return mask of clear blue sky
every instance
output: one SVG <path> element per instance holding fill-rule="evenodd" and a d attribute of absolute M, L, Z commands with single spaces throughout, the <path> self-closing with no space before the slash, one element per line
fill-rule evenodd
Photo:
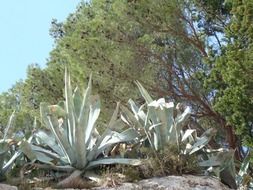
<path fill-rule="evenodd" d="M 49 34 L 50 25 L 53 18 L 55 18 L 59 21 L 64 21 L 70 13 L 73 13 L 81 0 L 2 0 L 0 3 L 0 76 L 0 93 L 6 91 L 20 79 L 25 79 L 27 66 L 32 63 L 37 63 L 43 67 L 45 66 L 46 60 L 49 56 L 49 52 L 53 49 L 53 40 Z"/>

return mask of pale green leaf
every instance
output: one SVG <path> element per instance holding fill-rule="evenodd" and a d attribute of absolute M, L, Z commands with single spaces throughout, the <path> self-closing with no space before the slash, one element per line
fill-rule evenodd
<path fill-rule="evenodd" d="M 137 81 L 136 82 L 137 87 L 138 85 L 139 90 L 141 93 L 141 94 L 145 100 L 147 104 L 151 103 L 153 100 L 149 94 L 148 93 L 146 89 Z"/>
<path fill-rule="evenodd" d="M 90 162 L 87 166 L 86 169 L 90 169 L 96 167 L 100 165 L 104 165 L 117 164 L 123 164 L 137 166 L 137 165 L 141 165 L 142 163 L 139 159 L 135 159 L 119 158 L 104 158 L 106 159 L 102 159 Z"/>

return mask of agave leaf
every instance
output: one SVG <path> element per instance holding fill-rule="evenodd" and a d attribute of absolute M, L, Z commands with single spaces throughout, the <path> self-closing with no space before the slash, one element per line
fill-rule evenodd
<path fill-rule="evenodd" d="M 6 154 L 7 154 L 8 148 L 8 144 L 6 142 L 2 142 L 1 144 L 0 142 L 0 172 L 2 168 L 4 163 Z"/>
<path fill-rule="evenodd" d="M 225 151 L 219 152 L 214 155 L 210 155 L 208 160 L 203 161 L 199 162 L 199 166 L 206 167 L 211 167 L 218 166 L 220 167 L 220 171 L 227 167 L 229 164 L 230 166 L 230 162 L 233 158 L 234 150 L 228 150 L 230 151 Z"/>
<path fill-rule="evenodd" d="M 191 148 L 191 150 L 189 154 L 191 155 L 192 154 L 195 152 L 197 152 L 197 151 L 202 149 L 204 146 L 208 144 L 208 139 L 204 138 L 200 138 L 202 139 L 198 139 L 198 140 Z"/>
<path fill-rule="evenodd" d="M 87 166 L 86 169 L 91 169 L 100 165 L 117 164 L 124 164 L 136 166 L 142 164 L 142 163 L 139 159 L 135 159 L 119 158 L 104 158 L 106 159 L 101 159 L 94 161 L 90 162 Z"/>
<path fill-rule="evenodd" d="M 187 129 L 184 134 L 181 141 L 183 142 L 187 139 L 193 136 L 192 135 L 192 134 L 197 132 L 196 131 L 195 129 Z"/>
<path fill-rule="evenodd" d="M 168 106 L 166 110 L 167 114 L 167 119 L 166 126 L 163 126 L 168 128 L 167 138 L 168 138 L 169 143 L 175 144 L 177 142 L 178 144 L 178 138 L 179 132 L 177 131 L 175 126 L 174 125 L 174 118 L 173 116 L 174 104 L 171 102 L 169 106 Z M 175 138 L 176 136 L 176 140 Z M 164 121 L 164 118 L 163 119 Z"/>
<path fill-rule="evenodd" d="M 115 123 L 119 120 L 117 120 L 118 116 L 120 103 L 118 101 L 117 104 L 113 114 L 108 125 L 108 128 L 112 129 L 113 131 L 115 127 Z"/>
<path fill-rule="evenodd" d="M 91 88 L 92 74 L 89 79 L 88 85 L 84 93 L 82 101 L 80 114 L 78 118 L 78 123 L 80 123 L 84 125 L 85 126 L 87 124 L 88 120 L 89 109 L 90 103 L 90 99 L 92 87 Z"/>
<path fill-rule="evenodd" d="M 160 123 L 156 114 L 155 108 L 154 107 L 150 107 L 148 108 L 147 117 L 145 123 L 145 128 L 144 126 L 145 132 L 146 134 L 150 144 L 152 145 L 150 146 L 156 150 L 158 150 L 162 148 L 161 142 L 161 138 L 160 129 L 156 127 L 150 130 L 148 130 L 150 125 L 152 126 L 157 125 L 161 124 Z"/>
<path fill-rule="evenodd" d="M 45 143 L 47 145 L 59 155 L 61 156 L 65 156 L 62 150 L 56 142 L 55 137 L 53 135 L 49 135 L 45 132 L 41 130 L 37 131 L 34 135 L 36 137 L 42 140 L 44 144 Z"/>
<path fill-rule="evenodd" d="M 54 165 L 53 167 L 58 169 L 56 170 L 62 171 L 66 171 L 70 173 L 74 171 L 75 170 L 77 170 L 75 168 L 69 165 L 59 166 Z"/>
<path fill-rule="evenodd" d="M 146 115 L 144 111 L 143 111 L 146 105 L 146 103 L 142 104 L 139 108 L 138 115 L 144 122 L 146 119 Z"/>
<path fill-rule="evenodd" d="M 124 131 L 120 133 L 119 133 L 118 137 L 123 140 L 127 141 L 131 141 L 137 138 L 138 138 L 138 134 L 134 129 L 130 128 L 128 129 L 127 129 Z"/>
<path fill-rule="evenodd" d="M 161 138 L 161 142 L 160 143 L 163 147 L 167 145 L 168 143 L 175 144 L 177 143 L 178 135 L 175 128 L 174 127 L 174 122 L 173 113 L 174 105 L 172 102 L 168 103 L 165 102 L 165 99 L 159 99 L 156 103 L 158 104 L 156 109 L 157 115 L 162 123 L 162 124 L 158 130 L 159 130 Z"/>
<path fill-rule="evenodd" d="M 80 115 L 82 102 L 82 98 L 81 93 L 78 87 L 76 87 L 73 94 L 74 110 L 76 111 L 74 111 L 77 118 L 79 115 Z"/>
<path fill-rule="evenodd" d="M 184 110 L 184 111 L 183 113 L 176 117 L 175 122 L 177 132 L 179 135 L 179 133 L 182 129 L 182 128 L 184 125 L 186 121 L 187 121 L 191 114 L 191 110 L 189 106 Z"/>
<path fill-rule="evenodd" d="M 132 99 L 128 99 L 130 100 L 128 102 L 131 108 L 131 109 L 135 116 L 137 120 L 141 119 L 141 121 L 145 122 L 146 118 L 146 114 L 144 113 L 143 109 L 146 104 L 144 104 L 140 107 L 138 109 L 138 107 Z"/>
<path fill-rule="evenodd" d="M 32 161 L 38 160 L 39 161 L 44 162 L 42 163 L 52 164 L 52 161 L 56 159 L 57 159 L 61 158 L 56 154 L 50 151 L 45 149 L 38 146 L 33 145 L 29 143 L 26 141 L 22 141 L 19 147 L 20 147 L 20 150 Z"/>
<path fill-rule="evenodd" d="M 198 165 L 202 167 L 211 167 L 220 166 L 221 165 L 221 161 L 220 160 L 216 160 L 218 159 L 214 156 L 212 157 L 211 157 L 207 160 L 199 162 Z"/>
<path fill-rule="evenodd" d="M 197 139 L 197 141 L 193 144 L 191 152 L 188 154 L 191 154 L 201 149 L 208 144 L 211 139 L 216 133 L 217 130 L 213 128 L 211 128 L 209 129 L 203 133 L 201 137 Z"/>
<path fill-rule="evenodd" d="M 54 159 L 60 159 L 60 156 L 57 154 L 51 151 L 41 147 L 35 145 L 31 145 L 31 146 L 32 151 L 36 154 L 38 152 L 44 153 L 44 154 Z"/>
<path fill-rule="evenodd" d="M 136 105 L 134 101 L 131 99 L 129 99 L 128 102 L 130 106 L 132 111 L 135 115 L 136 117 L 137 115 L 136 119 L 138 119 L 138 113 L 139 109 Z"/>
<path fill-rule="evenodd" d="M 10 168 L 16 159 L 20 156 L 22 152 L 19 150 L 15 152 L 11 158 L 12 159 L 9 159 L 7 163 L 6 162 L 2 168 L 1 172 L 4 173 Z"/>
<path fill-rule="evenodd" d="M 148 129 L 151 131 L 153 129 L 161 125 L 162 125 L 162 123 L 158 123 L 158 124 L 151 125 Z"/>
<path fill-rule="evenodd" d="M 152 102 L 147 105 L 150 107 L 155 107 L 156 109 L 160 108 L 162 110 L 165 108 L 174 108 L 174 104 L 173 102 L 167 103 L 166 102 L 164 98 L 160 98 L 160 99 L 152 101 Z"/>
<path fill-rule="evenodd" d="M 106 142 L 105 138 L 110 138 L 110 137 L 112 134 L 112 130 L 116 130 L 116 127 L 122 129 L 124 127 L 124 123 L 122 123 L 121 119 L 117 119 L 119 110 L 120 103 L 118 101 L 117 104 L 113 114 L 109 123 L 106 129 L 103 133 L 97 140 L 94 146 L 93 147 L 92 151 L 89 152 L 87 157 L 88 161 L 90 161 L 97 157 L 101 152 L 102 151 L 98 151 L 98 148 L 102 143 Z"/>
<path fill-rule="evenodd" d="M 8 134 L 9 130 L 13 124 L 14 119 L 15 115 L 15 110 L 14 110 L 11 115 L 8 122 L 7 126 L 4 132 L 3 141 L 5 140 Z"/>
<path fill-rule="evenodd" d="M 135 82 L 138 87 L 140 92 L 141 92 L 141 94 L 147 103 L 148 104 L 152 102 L 153 100 L 149 94 L 148 93 L 146 89 L 137 81 Z"/>
<path fill-rule="evenodd" d="M 74 111 L 74 104 L 72 96 L 72 89 L 71 84 L 70 75 L 66 67 L 65 72 L 65 96 L 66 102 L 65 107 L 68 117 L 68 140 L 71 146 L 72 145 L 73 145 L 76 140 L 75 137 L 76 128 L 75 117 L 76 117 Z"/>
<path fill-rule="evenodd" d="M 85 132 L 86 136 L 85 142 L 86 144 L 88 143 L 89 145 L 89 141 L 92 135 L 91 135 L 94 129 L 96 120 L 97 120 L 100 112 L 100 104 L 99 97 L 97 96 L 93 96 L 93 98 L 92 102 L 90 106 L 90 110 L 88 124 Z"/>
<path fill-rule="evenodd" d="M 45 154 L 44 153 L 35 151 L 34 153 L 36 156 L 36 160 L 40 161 L 40 162 L 48 164 L 53 165 L 54 158 L 53 160 L 53 158 L 48 156 Z"/>
<path fill-rule="evenodd" d="M 106 141 L 105 138 L 109 138 L 110 135 L 112 131 L 110 129 L 106 129 L 104 133 L 99 137 L 101 138 L 98 138 L 95 144 L 95 146 L 93 146 L 92 151 L 89 151 L 87 156 L 87 160 L 90 161 L 96 158 L 101 152 L 98 151 L 98 147 L 102 144 L 102 142 Z"/>
<path fill-rule="evenodd" d="M 36 155 L 32 149 L 30 144 L 26 141 L 22 141 L 19 147 L 22 152 L 32 161 L 35 161 L 37 159 Z"/>
<path fill-rule="evenodd" d="M 154 125 L 158 125 L 156 126 L 158 127 L 153 130 L 156 131 L 157 135 L 158 133 L 161 134 L 157 137 L 159 137 L 159 146 L 164 147 L 170 142 L 173 144 L 176 144 L 176 141 L 171 140 L 174 139 L 176 140 L 177 138 L 176 139 L 176 134 L 172 132 L 169 133 L 167 126 L 167 125 L 168 124 L 164 123 L 166 119 L 166 114 L 164 113 L 159 113 L 161 114 L 160 118 L 161 116 L 161 123 L 156 124 Z"/>
<path fill-rule="evenodd" d="M 107 147 L 117 143 L 131 141 L 137 138 L 138 136 L 138 135 L 135 130 L 131 129 L 128 129 L 121 133 L 119 133 L 114 131 L 110 131 L 108 134 L 100 144 L 99 149 L 101 149 L 102 150 L 98 152 L 102 152 Z"/>
<path fill-rule="evenodd" d="M 76 163 L 76 159 L 77 155 L 75 153 L 74 155 L 75 149 L 75 147 L 71 146 L 69 142 L 67 137 L 66 136 L 65 132 L 58 127 L 55 127 L 55 131 L 59 140 L 60 141 L 56 141 L 60 144 L 59 145 L 61 144 L 63 148 L 62 151 L 63 149 L 64 157 L 66 157 L 67 158 L 69 163 L 72 164 Z M 58 122 L 53 120 L 55 119 L 54 118 L 50 118 L 48 117 L 49 120 L 51 124 L 54 123 Z M 53 126 L 55 126 L 54 124 Z"/>
<path fill-rule="evenodd" d="M 87 148 L 85 144 L 86 136 L 86 132 L 88 125 L 89 116 L 90 110 L 90 105 L 91 85 L 92 77 L 91 75 L 87 87 L 84 93 L 82 102 L 80 114 L 78 118 L 78 124 L 75 133 L 75 139 L 76 137 L 75 145 L 77 157 L 77 167 L 79 168 L 83 168 L 86 166 L 87 162 L 87 156 L 86 158 L 87 153 L 86 148 Z M 90 130 L 90 129 L 91 128 L 87 129 Z"/>
<path fill-rule="evenodd" d="M 127 119 L 126 115 L 125 114 L 121 114 L 120 117 L 120 118 L 123 122 L 129 126 L 131 126 L 131 124 Z"/>
<path fill-rule="evenodd" d="M 61 149 L 65 156 L 68 160 L 69 163 L 74 164 L 76 159 L 75 158 L 76 155 L 72 152 L 74 151 L 72 147 L 70 145 L 68 139 L 66 139 L 63 133 L 59 130 L 58 125 L 58 121 L 56 121 L 53 117 L 48 114 L 48 105 L 45 103 L 41 103 L 40 110 L 42 119 L 49 128 L 54 135 L 56 139 L 56 140 L 60 146 Z"/>
<path fill-rule="evenodd" d="M 224 148 L 212 149 L 207 148 L 206 147 L 205 152 L 210 153 L 217 153 L 226 151 L 228 150 Z"/>
<path fill-rule="evenodd" d="M 96 152 L 95 157 L 96 157 L 100 154 L 107 148 L 108 148 L 117 143 L 127 142 L 135 140 L 139 136 L 137 132 L 133 129 L 132 130 L 131 128 L 126 130 L 121 133 L 113 132 L 113 131 L 108 135 L 104 138 L 104 141 L 102 141 Z"/>
<path fill-rule="evenodd" d="M 139 122 L 141 121 L 136 120 L 136 119 L 132 112 L 125 107 L 126 106 L 121 105 L 122 112 L 123 118 L 125 114 L 126 117 L 124 117 L 128 119 L 125 119 L 129 125 L 134 127 L 135 129 L 136 130 L 140 132 L 141 134 L 145 134 L 144 133 L 143 125 Z"/>
<path fill-rule="evenodd" d="M 249 163 L 250 165 L 250 159 L 252 156 L 252 152 L 248 152 L 248 153 L 241 164 L 241 165 L 240 169 L 236 178 L 236 182 L 238 186 L 241 185 L 243 180 L 248 173 Z"/>

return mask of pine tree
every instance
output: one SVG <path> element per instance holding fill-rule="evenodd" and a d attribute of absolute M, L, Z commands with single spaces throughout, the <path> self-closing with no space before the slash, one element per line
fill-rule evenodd
<path fill-rule="evenodd" d="M 227 125 L 235 127 L 236 132 L 243 141 L 244 144 L 248 146 L 253 146 L 253 94 L 253 45 L 253 1 L 248 1 L 232 0 L 232 14 L 231 21 L 228 28 L 226 30 L 226 37 L 228 40 L 227 44 L 222 50 L 222 54 L 217 59 L 213 69 L 212 68 L 210 83 L 213 89 L 217 92 L 215 97 L 214 108 L 226 119 Z"/>

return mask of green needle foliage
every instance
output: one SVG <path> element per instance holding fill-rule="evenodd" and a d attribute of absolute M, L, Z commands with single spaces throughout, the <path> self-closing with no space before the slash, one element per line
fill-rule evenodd
<path fill-rule="evenodd" d="M 207 83 L 217 92 L 214 103 L 214 107 L 226 120 L 228 126 L 235 127 L 236 134 L 238 134 L 240 139 L 242 139 L 244 145 L 252 147 L 253 145 L 253 127 L 252 123 L 253 119 L 253 63 L 252 54 L 253 50 L 252 46 L 253 34 L 253 1 L 244 1 L 232 0 L 232 9 L 231 13 L 232 15 L 229 26 L 227 27 L 225 35 L 229 40 L 226 46 L 222 50 L 221 55 L 217 58 L 211 73 L 211 78 L 207 79 Z"/>

